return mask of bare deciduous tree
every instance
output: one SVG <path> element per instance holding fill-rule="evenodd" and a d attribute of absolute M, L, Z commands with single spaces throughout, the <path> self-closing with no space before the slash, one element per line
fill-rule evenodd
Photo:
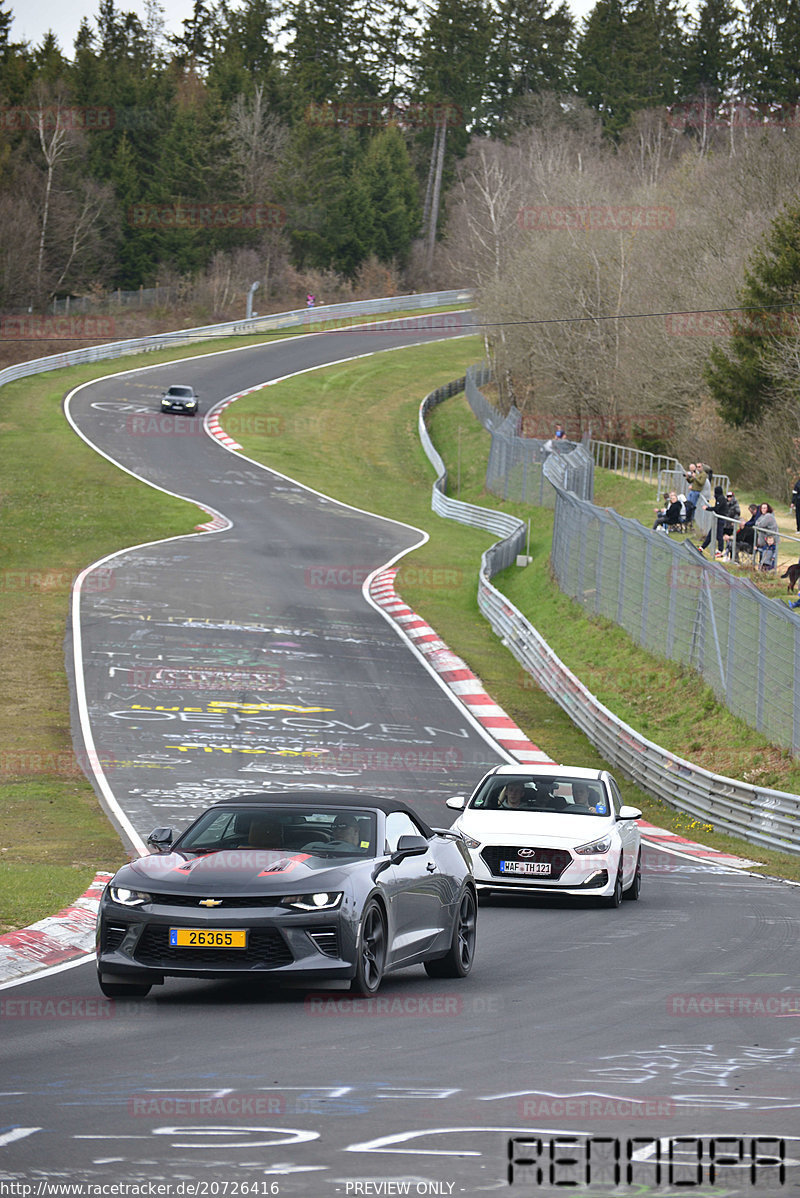
<path fill-rule="evenodd" d="M 288 130 L 280 118 L 269 110 L 262 85 L 256 85 L 252 97 L 238 96 L 232 106 L 228 129 L 233 161 L 243 193 L 248 198 L 263 202 L 271 199 L 271 185 L 276 163 L 280 158 L 288 140 Z"/>

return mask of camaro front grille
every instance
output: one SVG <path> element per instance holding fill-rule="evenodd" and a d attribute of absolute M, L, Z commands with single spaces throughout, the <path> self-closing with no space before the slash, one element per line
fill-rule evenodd
<path fill-rule="evenodd" d="M 524 846 L 525 856 L 520 856 L 521 846 L 497 846 L 487 845 L 481 851 L 481 857 L 492 875 L 510 882 L 539 884 L 543 882 L 558 880 L 572 861 L 572 856 L 566 849 L 534 846 Z M 501 872 L 500 861 L 524 861 L 542 863 L 550 863 L 550 873 L 544 875 L 530 874 L 513 874 Z"/>
<path fill-rule="evenodd" d="M 165 925 L 148 925 L 143 932 L 134 953 L 135 959 L 142 964 L 158 968 L 179 967 L 192 968 L 251 969 L 255 967 L 274 968 L 291 963 L 293 956 L 282 936 L 275 929 L 263 928 L 249 929 L 247 949 L 224 949 L 201 947 L 184 948 L 169 945 L 169 928 Z"/>
<path fill-rule="evenodd" d="M 233 896 L 215 896 L 199 894 L 193 895 L 182 893 L 171 894 L 167 893 L 151 894 L 152 903 L 158 906 L 175 906 L 195 908 L 199 911 L 206 910 L 205 906 L 201 906 L 201 900 L 205 898 L 213 898 L 214 902 L 220 905 L 208 909 L 215 910 L 237 908 L 272 907 L 279 906 L 281 899 L 281 895 Z"/>

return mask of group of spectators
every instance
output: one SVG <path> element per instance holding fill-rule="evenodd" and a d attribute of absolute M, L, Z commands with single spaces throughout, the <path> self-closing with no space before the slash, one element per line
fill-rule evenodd
<path fill-rule="evenodd" d="M 658 510 L 653 528 L 668 531 L 673 527 L 688 528 L 692 526 L 698 505 L 716 517 L 699 548 L 702 554 L 709 550 L 712 540 L 716 540 L 716 558 L 738 561 L 741 550 L 751 553 L 757 569 L 767 572 L 775 570 L 777 565 L 778 525 L 772 506 L 767 502 L 749 505 L 749 518 L 743 519 L 738 501 L 732 489 L 726 493 L 720 485 L 715 486 L 712 501 L 711 486 L 713 472 L 710 466 L 700 463 L 692 463 L 685 476 L 688 487 L 685 495 L 672 491 L 664 497 L 664 507 Z M 800 479 L 791 498 L 800 532 Z"/>
<path fill-rule="evenodd" d="M 745 521 L 740 522 L 736 535 L 735 555 L 731 552 L 732 536 L 725 537 L 728 544 L 726 555 L 738 560 L 740 549 L 744 548 L 748 552 L 752 553 L 754 562 L 759 569 L 766 572 L 775 571 L 777 564 L 777 554 L 779 541 L 777 519 L 770 503 L 763 502 L 759 505 L 749 504 L 749 518 Z"/>
<path fill-rule="evenodd" d="M 691 463 L 684 477 L 687 485 L 685 494 L 672 491 L 664 495 L 665 507 L 657 510 L 654 529 L 663 528 L 667 532 L 670 527 L 677 526 L 689 527 L 693 524 L 697 505 L 702 501 L 710 501 L 713 472 L 710 466 L 700 463 Z"/>

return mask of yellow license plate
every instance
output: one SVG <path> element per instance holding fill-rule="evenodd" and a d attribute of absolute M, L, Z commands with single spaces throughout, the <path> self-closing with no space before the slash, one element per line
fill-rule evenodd
<path fill-rule="evenodd" d="M 247 945 L 247 930 L 183 928 L 171 928 L 169 932 L 169 942 L 171 946 L 191 948 L 218 948 L 223 949 L 230 948 L 245 949 Z"/>

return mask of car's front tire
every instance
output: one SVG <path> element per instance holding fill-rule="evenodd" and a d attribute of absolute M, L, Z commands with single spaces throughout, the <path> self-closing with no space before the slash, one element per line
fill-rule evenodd
<path fill-rule="evenodd" d="M 425 963 L 425 969 L 430 977 L 443 978 L 465 977 L 471 970 L 475 953 L 477 918 L 477 899 L 473 890 L 468 886 L 462 894 L 454 923 L 450 948 L 445 956 Z"/>
<path fill-rule="evenodd" d="M 631 901 L 636 901 L 639 899 L 641 890 L 641 870 L 642 866 L 641 859 L 641 849 L 637 857 L 636 867 L 631 884 L 627 889 L 623 891 L 623 899 Z"/>
<path fill-rule="evenodd" d="M 616 877 L 613 892 L 601 900 L 603 906 L 611 908 L 618 908 L 621 904 L 623 894 L 622 885 L 622 863 L 620 860 L 620 865 Z"/>
<path fill-rule="evenodd" d="M 150 984 L 144 983 L 136 983 L 110 982 L 103 980 L 102 976 L 98 971 L 98 985 L 103 995 L 107 998 L 133 998 L 146 997 L 152 988 Z"/>
<path fill-rule="evenodd" d="M 349 986 L 352 992 L 366 996 L 374 995 L 380 987 L 386 962 L 387 948 L 387 931 L 385 914 L 377 901 L 371 900 L 363 910 L 356 954 L 356 973 Z"/>

